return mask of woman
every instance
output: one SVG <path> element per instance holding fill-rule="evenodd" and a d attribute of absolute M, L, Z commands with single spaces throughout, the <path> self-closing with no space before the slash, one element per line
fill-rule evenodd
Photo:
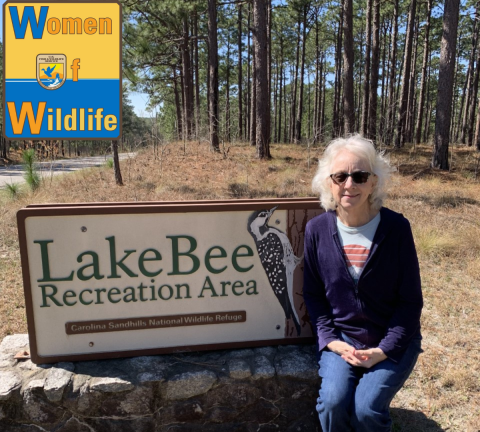
<path fill-rule="evenodd" d="M 304 297 L 312 324 L 316 326 L 321 383 L 317 408 L 323 432 L 340 432 L 349 431 L 364 432 L 390 431 L 391 423 L 389 405 L 410 374 L 421 351 L 420 317 L 423 304 L 418 261 L 409 222 L 401 215 L 381 206 L 391 169 L 382 155 L 376 152 L 372 143 L 358 135 L 343 139 L 337 139 L 328 144 L 313 180 L 313 190 L 320 193 L 320 201 L 326 212 L 307 223 L 305 235 Z"/>

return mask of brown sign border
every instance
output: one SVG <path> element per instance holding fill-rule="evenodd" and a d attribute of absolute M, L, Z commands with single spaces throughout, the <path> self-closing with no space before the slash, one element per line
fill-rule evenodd
<path fill-rule="evenodd" d="M 103 0 L 99 1 L 85 0 L 48 0 L 50 1 L 34 0 L 29 1 L 25 0 L 16 1 L 14 0 L 7 0 L 3 5 L 3 13 L 2 20 L 3 28 L 2 32 L 3 50 L 3 57 L 2 61 L 3 73 L 2 85 L 3 99 L 2 103 L 4 116 L 3 114 L 2 136 L 7 140 L 15 141 L 28 139 L 23 137 L 9 137 L 6 135 L 5 120 L 6 106 L 5 89 L 6 85 L 5 62 L 6 54 L 5 33 L 6 11 L 6 6 L 13 3 L 18 4 L 33 4 L 46 5 L 50 3 L 78 3 L 117 4 L 119 7 L 119 93 L 119 115 L 120 119 L 119 124 L 119 133 L 117 137 L 106 137 L 101 138 L 93 137 L 44 137 L 27 138 L 30 140 L 57 140 L 80 141 L 86 140 L 101 141 L 118 140 L 122 138 L 123 120 L 123 83 L 122 85 L 123 77 L 122 71 L 123 57 L 123 46 L 122 41 L 123 22 L 122 5 L 120 1 L 114 0 Z"/>
<path fill-rule="evenodd" d="M 269 203 L 275 204 L 281 202 L 291 203 L 302 202 L 314 202 L 319 203 L 319 199 L 316 197 L 296 197 L 292 198 L 266 198 L 244 199 L 205 200 L 196 200 L 174 201 L 163 201 L 159 202 L 155 201 L 116 202 L 101 202 L 79 203 L 54 203 L 34 204 L 30 204 L 25 208 L 47 208 L 70 207 L 87 207 L 98 206 L 102 207 L 107 206 L 137 206 L 166 205 L 203 204 L 215 204 L 224 203 L 228 204 L 235 203 L 260 203 L 264 204 Z"/>
<path fill-rule="evenodd" d="M 156 214 L 171 213 L 216 212 L 261 210 L 268 206 L 278 206 L 278 210 L 320 209 L 318 198 L 308 198 L 239 200 L 157 202 L 107 203 L 92 203 L 46 204 L 30 205 L 17 212 L 17 222 L 27 319 L 31 358 L 35 364 L 54 363 L 64 361 L 85 361 L 90 360 L 185 352 L 239 348 L 309 343 L 314 343 L 314 337 L 288 338 L 212 344 L 191 345 L 162 348 L 158 347 L 149 349 L 100 352 L 85 354 L 42 356 L 38 354 L 30 277 L 25 224 L 29 217 L 131 214 Z"/>

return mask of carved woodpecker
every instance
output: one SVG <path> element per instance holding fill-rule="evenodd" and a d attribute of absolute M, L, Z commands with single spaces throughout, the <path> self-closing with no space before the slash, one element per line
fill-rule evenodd
<path fill-rule="evenodd" d="M 295 256 L 289 240 L 285 233 L 274 227 L 269 226 L 268 222 L 271 216 L 277 207 L 277 206 L 268 211 L 264 210 L 254 212 L 249 218 L 247 228 L 255 242 L 260 259 L 275 295 L 280 303 L 285 313 L 286 319 L 292 319 L 295 325 L 297 331 L 297 335 L 300 335 L 301 330 L 299 318 L 294 306 L 293 293 L 293 274 L 296 267 L 304 257 L 300 258 Z"/>

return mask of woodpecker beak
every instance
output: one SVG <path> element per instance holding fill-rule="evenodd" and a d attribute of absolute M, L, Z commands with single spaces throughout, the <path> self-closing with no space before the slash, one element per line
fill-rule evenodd
<path fill-rule="evenodd" d="M 278 205 L 277 205 L 268 212 L 268 216 L 266 221 L 267 223 L 274 212 L 278 207 Z"/>

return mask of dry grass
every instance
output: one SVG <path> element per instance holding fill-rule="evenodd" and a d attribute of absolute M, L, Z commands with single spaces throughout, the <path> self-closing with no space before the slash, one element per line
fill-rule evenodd
<path fill-rule="evenodd" d="M 421 266 L 425 304 L 422 320 L 424 352 L 421 356 L 412 376 L 393 402 L 394 431 L 454 431 L 479 432 L 480 425 L 480 180 L 477 176 L 479 155 L 466 147 L 454 148 L 452 172 L 439 172 L 427 168 L 431 157 L 431 147 L 425 145 L 394 152 L 389 150 L 392 164 L 397 170 L 386 206 L 404 214 L 412 224 Z M 272 146 L 273 160 L 260 162 L 254 158 L 254 150 L 248 146 L 232 145 L 227 155 L 210 153 L 205 144 L 188 143 L 184 152 L 183 144 L 171 143 L 163 147 L 162 158 L 154 159 L 152 151 L 147 150 L 134 159 L 122 163 L 122 172 L 126 186 L 115 187 L 112 170 L 105 167 L 71 174 L 50 180 L 34 193 L 24 191 L 16 201 L 9 200 L 7 193 L 0 193 L 0 339 L 8 334 L 27 332 L 26 326 L 15 216 L 17 210 L 31 203 L 171 200 L 309 196 L 311 182 L 321 148 L 311 149 L 310 168 L 305 147 L 285 145 Z"/>

